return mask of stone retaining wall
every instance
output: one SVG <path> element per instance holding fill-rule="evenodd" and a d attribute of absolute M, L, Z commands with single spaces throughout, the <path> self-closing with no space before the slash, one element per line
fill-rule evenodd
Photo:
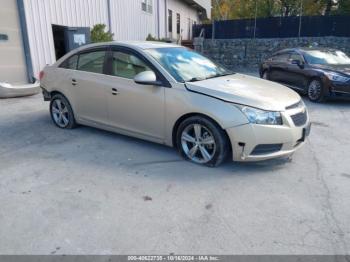
<path fill-rule="evenodd" d="M 275 52 L 286 48 L 315 46 L 322 47 L 328 47 L 342 50 L 350 55 L 350 38 L 344 37 L 304 37 L 302 38 L 291 38 L 255 39 L 214 39 L 216 40 L 207 39 L 203 41 L 203 48 L 196 46 L 196 49 L 203 52 L 207 56 L 231 69 L 239 68 L 241 67 L 256 68 L 260 63 L 264 59 Z"/>

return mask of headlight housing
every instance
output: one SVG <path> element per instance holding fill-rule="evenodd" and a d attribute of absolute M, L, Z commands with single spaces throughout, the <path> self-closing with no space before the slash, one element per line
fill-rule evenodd
<path fill-rule="evenodd" d="M 325 72 L 325 74 L 331 81 L 340 82 L 345 82 L 350 81 L 350 78 L 349 77 L 345 77 L 337 73 L 333 72 Z"/>
<path fill-rule="evenodd" d="M 246 106 L 240 106 L 240 109 L 247 118 L 248 119 L 250 123 L 254 124 L 265 125 L 283 125 L 282 117 L 280 112 L 268 111 L 258 109 Z"/>

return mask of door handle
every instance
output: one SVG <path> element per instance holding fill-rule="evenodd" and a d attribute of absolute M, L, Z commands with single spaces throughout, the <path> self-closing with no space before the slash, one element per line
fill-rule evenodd
<path fill-rule="evenodd" d="M 114 95 L 118 95 L 119 93 L 117 89 L 116 88 L 112 88 L 112 94 Z"/>
<path fill-rule="evenodd" d="M 72 85 L 75 86 L 77 85 L 77 83 L 76 79 L 72 79 Z"/>

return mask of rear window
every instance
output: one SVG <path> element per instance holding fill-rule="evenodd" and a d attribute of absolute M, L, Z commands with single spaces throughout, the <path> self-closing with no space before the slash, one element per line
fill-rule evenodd
<path fill-rule="evenodd" d="M 75 55 L 71 57 L 64 61 L 60 66 L 60 68 L 70 69 L 72 70 L 76 70 L 77 66 L 78 59 L 78 55 Z"/>
<path fill-rule="evenodd" d="M 290 54 L 288 53 L 284 53 L 282 54 L 278 54 L 272 57 L 271 60 L 274 62 L 287 62 L 289 60 Z"/>
<path fill-rule="evenodd" d="M 101 74 L 103 73 L 103 69 L 106 52 L 104 51 L 92 51 L 94 52 L 84 53 L 80 54 L 77 69 L 81 71 L 91 72 L 95 73 L 99 73 Z"/>

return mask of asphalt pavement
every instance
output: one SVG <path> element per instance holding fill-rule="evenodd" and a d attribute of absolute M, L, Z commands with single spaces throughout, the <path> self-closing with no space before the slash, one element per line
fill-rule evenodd
<path fill-rule="evenodd" d="M 231 254 L 350 254 L 350 102 L 335 101 L 322 104 L 312 104 L 305 99 L 314 126 L 305 146 L 294 155 L 292 160 L 283 159 L 254 163 L 241 164 L 229 162 L 217 168 L 206 168 L 182 160 L 174 149 L 132 138 L 84 126 L 73 130 L 63 130 L 54 126 L 49 116 L 48 103 L 43 102 L 41 95 L 31 97 L 0 100 L 0 254 Z"/>

